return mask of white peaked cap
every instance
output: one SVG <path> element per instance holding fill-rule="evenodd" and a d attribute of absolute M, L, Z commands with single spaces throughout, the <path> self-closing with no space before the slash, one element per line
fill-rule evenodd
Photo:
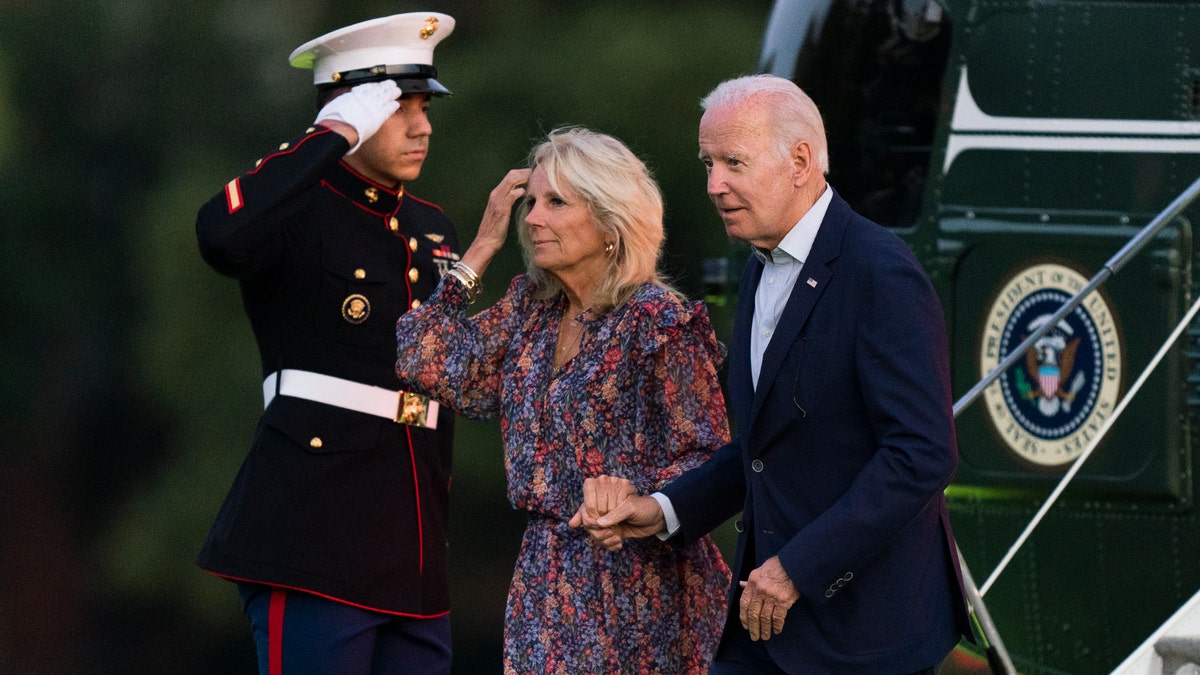
<path fill-rule="evenodd" d="M 315 86 L 340 86 L 387 79 L 397 79 L 406 93 L 426 92 L 434 94 L 449 94 L 448 90 L 435 80 L 437 72 L 433 65 L 433 48 L 453 31 L 455 23 L 454 17 L 434 12 L 410 12 L 360 22 L 334 31 L 305 43 L 292 52 L 289 63 L 296 68 L 313 69 Z"/>

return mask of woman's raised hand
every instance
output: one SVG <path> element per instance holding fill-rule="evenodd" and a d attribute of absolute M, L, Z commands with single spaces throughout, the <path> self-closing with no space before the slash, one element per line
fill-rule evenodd
<path fill-rule="evenodd" d="M 531 169 L 515 169 L 509 171 L 496 187 L 492 190 L 476 236 L 462 258 L 462 262 L 480 275 L 504 244 L 508 234 L 511 215 L 514 204 L 525 195 Z"/>

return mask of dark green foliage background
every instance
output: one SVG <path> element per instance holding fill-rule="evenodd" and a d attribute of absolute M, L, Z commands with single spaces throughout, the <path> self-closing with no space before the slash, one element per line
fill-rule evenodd
<path fill-rule="evenodd" d="M 244 454 L 261 404 L 257 357 L 234 282 L 207 269 L 196 252 L 193 227 L 196 208 L 230 179 L 313 120 L 311 75 L 288 67 L 285 57 L 301 42 L 348 23 L 402 11 L 442 10 L 459 20 L 454 33 L 438 48 L 436 64 L 454 96 L 434 102 L 432 153 L 411 192 L 443 206 L 469 242 L 490 189 L 546 131 L 563 124 L 579 124 L 617 135 L 647 161 L 661 182 L 668 208 L 667 269 L 683 289 L 698 297 L 699 260 L 726 251 L 724 232 L 704 194 L 704 173 L 696 155 L 697 100 L 722 79 L 754 71 L 769 1 L 437 2 L 226 0 L 216 2 L 121 0 L 102 2 L 7 0 L 0 7 L 0 236 L 4 328 L 0 340 L 0 673 L 204 673 L 253 672 L 252 644 L 233 587 L 193 568 L 193 557 Z M 457 444 L 451 533 L 456 673 L 498 672 L 504 596 L 524 519 L 507 505 L 496 424 L 462 422 Z M 495 299 L 521 264 L 514 244 L 489 271 L 487 301 Z"/>

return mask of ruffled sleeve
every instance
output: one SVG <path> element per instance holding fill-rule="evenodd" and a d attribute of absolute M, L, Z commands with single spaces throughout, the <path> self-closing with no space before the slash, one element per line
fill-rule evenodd
<path fill-rule="evenodd" d="M 514 278 L 505 296 L 493 306 L 472 317 L 466 315 L 468 302 L 466 290 L 456 276 L 446 275 L 430 298 L 418 308 L 402 315 L 397 323 L 397 351 L 396 372 L 402 387 L 422 393 L 450 406 L 457 412 L 473 419 L 490 419 L 498 414 L 502 364 L 515 322 L 520 320 L 520 309 L 528 300 L 530 287 L 523 275 Z"/>
<path fill-rule="evenodd" d="M 716 370 L 725 357 L 725 348 L 716 338 L 705 306 L 700 301 L 684 304 L 665 292 L 635 296 L 632 320 L 636 325 L 630 353 L 635 355 L 640 398 L 637 430 L 639 452 L 657 457 L 658 461 L 648 462 L 629 458 L 643 467 L 640 475 L 626 474 L 643 495 L 653 492 L 691 468 L 704 462 L 715 450 L 729 441 L 729 429 L 724 398 Z"/>

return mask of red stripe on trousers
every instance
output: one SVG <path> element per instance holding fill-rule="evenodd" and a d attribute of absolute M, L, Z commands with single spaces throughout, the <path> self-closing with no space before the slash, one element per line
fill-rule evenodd
<path fill-rule="evenodd" d="M 419 567 L 419 573 L 423 573 L 423 555 L 424 551 L 423 536 L 423 527 L 421 514 L 420 485 L 419 476 L 412 443 L 411 427 L 405 424 L 405 430 L 407 437 L 413 475 L 418 531 Z"/>
<path fill-rule="evenodd" d="M 282 675 L 283 632 L 284 614 L 286 599 L 286 590 L 278 588 L 273 588 L 271 594 L 268 613 L 268 666 L 270 675 Z"/>

